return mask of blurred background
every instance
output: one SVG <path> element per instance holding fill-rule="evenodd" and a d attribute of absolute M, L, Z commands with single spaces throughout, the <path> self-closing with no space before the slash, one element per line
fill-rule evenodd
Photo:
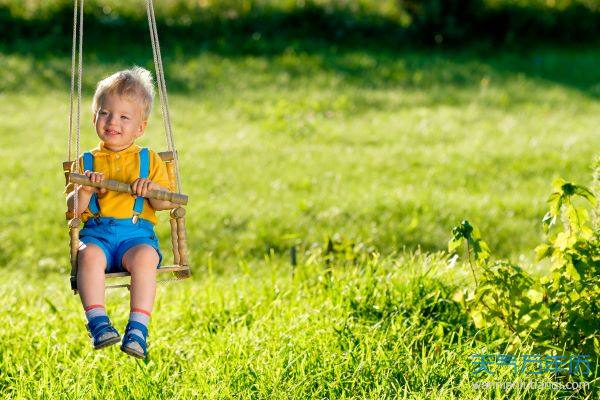
<path fill-rule="evenodd" d="M 162 33 L 193 35 L 193 39 L 241 39 L 247 34 L 260 34 L 273 51 L 278 47 L 272 44 L 277 41 L 281 47 L 290 44 L 282 39 L 319 38 L 324 41 L 341 41 L 348 44 L 358 41 L 379 39 L 396 45 L 413 43 L 422 44 L 463 44 L 474 41 L 498 44 L 522 43 L 528 40 L 554 43 L 597 40 L 600 3 L 595 0 L 383 0 L 225 0 L 221 1 L 203 0 L 155 0 L 157 17 L 164 28 L 169 30 Z M 62 42 L 70 33 L 72 2 L 64 0 L 30 1 L 1 0 L 3 33 L 14 38 L 42 35 L 48 40 L 54 39 Z M 89 31 L 93 38 L 96 27 L 118 27 L 128 32 L 144 32 L 146 22 L 144 1 L 121 2 L 112 0 L 101 1 L 87 0 Z M 250 47 L 255 49 L 262 48 L 256 44 Z"/>
<path fill-rule="evenodd" d="M 583 183 L 589 182 L 592 160 L 600 142 L 599 128 L 600 66 L 600 2 L 596 0 L 381 0 L 324 0 L 320 1 L 260 0 L 221 1 L 163 0 L 155 4 L 176 140 L 182 155 L 183 189 L 191 195 L 190 236 L 195 263 L 205 265 L 207 253 L 216 258 L 257 257 L 272 253 L 285 255 L 292 245 L 307 253 L 334 237 L 387 253 L 418 248 L 435 251 L 445 249 L 451 227 L 466 217 L 480 226 L 489 243 L 499 255 L 532 259 L 531 247 L 541 239 L 540 221 L 553 177 L 560 175 Z M 60 161 L 67 158 L 67 127 L 73 3 L 65 0 L 33 1 L 0 0 L 0 88 L 3 184 L 19 188 L 16 202 L 5 197 L 1 214 L 6 239 L 0 243 L 2 265 L 20 258 L 53 271 L 65 264 L 66 255 L 59 241 L 48 246 L 44 257 L 17 248 L 34 249 L 36 237 L 13 227 L 43 219 L 53 223 L 34 227 L 45 237 L 63 237 Z M 154 72 L 144 1 L 85 1 L 82 149 L 98 144 L 91 128 L 90 100 L 97 81 L 116 70 L 140 64 Z M 149 130 L 142 144 L 165 148 L 159 107 L 155 107 Z M 28 164 L 33 158 L 42 167 L 33 172 Z M 39 189 L 52 200 L 39 204 Z"/>

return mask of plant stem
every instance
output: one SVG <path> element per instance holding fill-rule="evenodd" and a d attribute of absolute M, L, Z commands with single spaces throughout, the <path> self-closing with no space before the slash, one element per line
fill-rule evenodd
<path fill-rule="evenodd" d="M 473 265 L 472 266 L 471 256 L 471 252 L 468 240 L 466 241 L 467 247 L 467 252 L 469 264 L 471 270 L 475 281 L 476 288 L 478 287 L 478 283 Z"/>

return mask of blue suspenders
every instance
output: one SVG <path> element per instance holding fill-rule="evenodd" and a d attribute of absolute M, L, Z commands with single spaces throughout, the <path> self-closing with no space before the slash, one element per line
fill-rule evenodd
<path fill-rule="evenodd" d="M 149 172 L 149 152 L 147 148 L 142 148 L 139 153 L 139 159 L 140 165 L 139 178 L 148 178 Z M 139 216 L 142 212 L 144 204 L 144 197 L 137 196 L 134 203 L 133 212 L 132 222 L 137 223 Z"/>
<path fill-rule="evenodd" d="M 139 178 L 148 178 L 150 166 L 149 151 L 147 148 L 141 148 L 139 154 L 140 165 Z M 144 204 L 144 197 L 137 196 L 134 203 L 133 210 L 133 215 L 132 222 L 137 223 L 139 215 L 142 213 Z M 88 206 L 90 211 L 96 219 L 100 217 L 100 210 L 97 195 L 95 192 L 91 198 Z M 83 169 L 85 170 L 94 171 L 94 155 L 90 152 L 85 152 L 83 155 Z"/>
<path fill-rule="evenodd" d="M 83 168 L 85 172 L 85 170 L 94 171 L 94 158 L 92 152 L 85 152 L 83 155 Z M 88 206 L 90 211 L 94 216 L 96 218 L 100 217 L 100 213 L 98 200 L 96 192 L 94 193 L 91 198 Z"/>

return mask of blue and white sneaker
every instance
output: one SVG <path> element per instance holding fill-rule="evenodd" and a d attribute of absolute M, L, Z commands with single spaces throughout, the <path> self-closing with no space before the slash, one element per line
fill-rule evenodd
<path fill-rule="evenodd" d="M 148 354 L 146 341 L 148 336 L 148 329 L 144 324 L 134 321 L 129 321 L 126 327 L 121 347 L 121 350 L 131 356 L 142 359 L 146 358 Z M 143 336 L 138 335 L 137 332 L 133 333 L 134 330 L 141 332 Z"/>
<path fill-rule="evenodd" d="M 112 326 L 108 317 L 106 316 L 99 316 L 91 319 L 86 326 L 88 330 L 89 334 L 93 341 L 94 349 L 100 349 L 119 342 L 121 338 L 119 332 Z"/>

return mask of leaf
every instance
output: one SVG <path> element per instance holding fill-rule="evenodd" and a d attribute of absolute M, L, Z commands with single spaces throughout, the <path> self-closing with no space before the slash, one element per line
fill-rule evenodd
<path fill-rule="evenodd" d="M 553 214 L 550 210 L 544 216 L 542 220 L 543 227 L 545 232 L 547 233 L 551 227 L 555 224 L 557 219 L 557 215 Z"/>
<path fill-rule="evenodd" d="M 552 349 L 558 352 L 564 352 L 565 349 L 552 343 L 550 340 L 541 343 L 541 345 L 550 349 Z"/>
<path fill-rule="evenodd" d="M 552 248 L 549 244 L 544 243 L 539 245 L 535 248 L 536 261 L 540 261 L 545 258 L 549 257 L 552 253 Z"/>
<path fill-rule="evenodd" d="M 473 321 L 476 328 L 479 329 L 483 328 L 485 325 L 485 320 L 483 315 L 481 311 L 477 310 L 471 313 L 471 317 Z"/>
<path fill-rule="evenodd" d="M 563 196 L 561 196 L 552 204 L 551 205 L 551 212 L 554 216 L 558 216 L 560 214 L 560 210 L 563 204 L 564 199 Z"/>
<path fill-rule="evenodd" d="M 468 289 L 459 289 L 453 294 L 452 299 L 454 301 L 461 304 L 464 308 L 465 306 L 465 291 Z"/>
<path fill-rule="evenodd" d="M 562 251 L 571 246 L 573 241 L 568 233 L 564 232 L 560 232 L 556 237 L 555 241 L 554 242 L 554 246 L 558 248 Z"/>
<path fill-rule="evenodd" d="M 495 288 L 487 286 L 489 287 L 484 287 L 483 290 L 478 290 L 478 292 L 476 294 L 474 301 L 475 303 L 479 303 L 483 297 L 484 297 L 494 289 Z"/>
<path fill-rule="evenodd" d="M 575 281 L 578 281 L 582 278 L 581 277 L 579 273 L 572 263 L 567 263 L 566 268 L 566 273 L 571 279 Z"/>
<path fill-rule="evenodd" d="M 489 247 L 486 242 L 480 239 L 477 242 L 477 247 L 476 245 L 477 250 L 477 254 L 476 255 L 478 260 L 482 262 L 486 261 L 489 257 L 490 255 L 490 251 Z"/>
<path fill-rule="evenodd" d="M 563 195 L 569 197 L 574 195 L 577 187 L 576 185 L 569 182 L 565 182 L 561 187 L 561 192 L 562 190 Z"/>
<path fill-rule="evenodd" d="M 578 230 L 590 219 L 586 210 L 579 207 L 570 206 L 567 211 L 567 216 L 571 227 L 572 227 Z"/>
<path fill-rule="evenodd" d="M 571 301 L 574 301 L 572 302 L 579 300 L 580 296 L 576 291 L 570 291 L 568 295 Z"/>
<path fill-rule="evenodd" d="M 58 311 L 57 307 L 53 304 L 51 300 L 46 297 L 44 299 L 45 301 L 49 306 L 52 313 L 58 313 Z"/>
<path fill-rule="evenodd" d="M 454 238 L 454 239 L 458 239 L 463 238 L 469 240 L 471 240 L 473 229 L 473 228 L 467 220 L 463 220 L 460 224 L 461 225 L 455 226 L 452 230 L 452 234 Z"/>
<path fill-rule="evenodd" d="M 555 210 L 560 208 L 561 207 L 557 207 L 557 203 L 561 201 L 561 194 L 557 192 L 552 192 L 547 201 L 549 204 L 550 209 L 549 213 L 552 215 L 556 215 L 557 214 L 553 211 Z"/>
<path fill-rule="evenodd" d="M 543 298 L 543 293 L 534 289 L 529 289 L 527 293 L 527 297 L 535 303 L 539 303 L 542 302 Z"/>
<path fill-rule="evenodd" d="M 566 182 L 565 180 L 559 177 L 552 182 L 552 185 L 556 192 L 562 192 L 562 187 Z"/>
<path fill-rule="evenodd" d="M 596 199 L 592 191 L 586 187 L 582 186 L 576 186 L 575 190 L 575 194 L 576 194 L 586 199 L 594 206 L 596 205 Z"/>
<path fill-rule="evenodd" d="M 554 270 L 552 274 L 552 291 L 555 292 L 560 288 L 560 282 L 561 274 L 558 270 Z"/>
<path fill-rule="evenodd" d="M 448 244 L 448 252 L 452 253 L 456 252 L 454 251 L 459 248 L 462 244 L 464 240 L 463 238 L 457 238 L 455 237 L 450 240 Z"/>
<path fill-rule="evenodd" d="M 581 228 L 581 236 L 587 239 L 591 239 L 592 238 L 594 234 L 594 230 L 588 226 L 585 226 Z"/>

